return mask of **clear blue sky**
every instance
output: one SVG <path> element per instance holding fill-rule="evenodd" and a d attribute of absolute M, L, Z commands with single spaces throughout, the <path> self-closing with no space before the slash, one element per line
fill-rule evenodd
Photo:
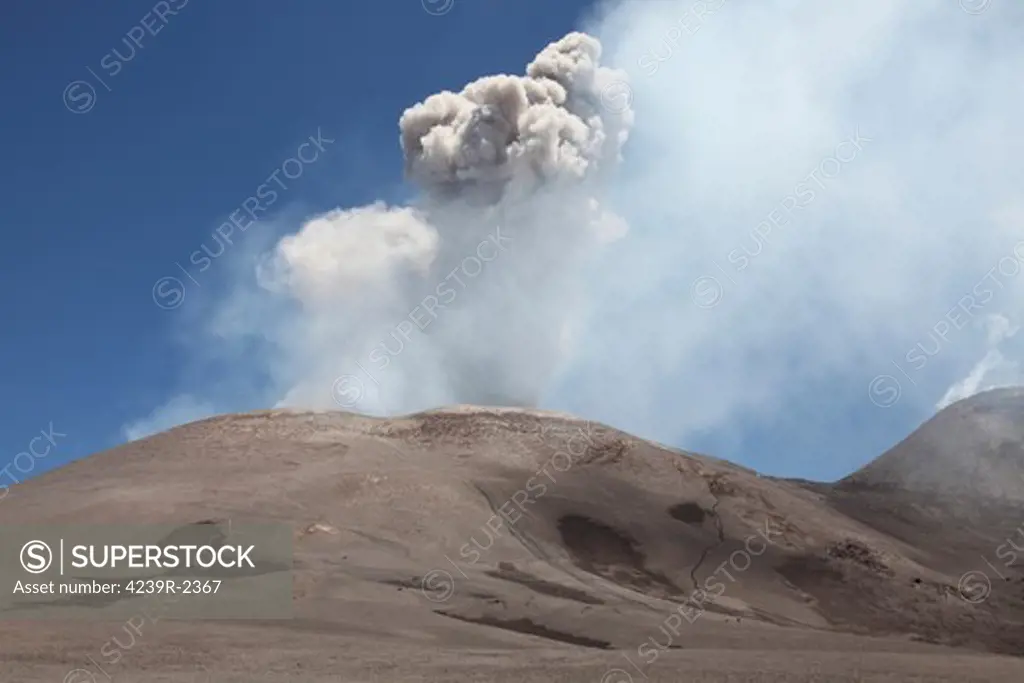
<path fill-rule="evenodd" d="M 455 89 L 481 75 L 498 72 L 519 73 L 538 48 L 571 30 L 586 2 L 461 0 L 444 16 L 431 16 L 417 0 L 268 2 L 264 0 L 171 1 L 163 24 L 152 14 L 153 0 L 93 3 L 14 3 L 6 4 L 0 34 L 5 104 L 0 132 L 3 153 L 0 222 L 8 243 L 0 253 L 0 385 L 0 466 L 50 423 L 67 436 L 37 470 L 117 444 L 121 426 L 145 413 L 173 392 L 182 350 L 169 332 L 175 312 L 154 307 L 151 290 L 157 277 L 177 275 L 175 261 L 187 264 L 188 255 L 307 137 L 321 127 L 325 135 L 345 143 L 345 154 L 324 156 L 313 173 L 305 173 L 280 207 L 296 201 L 320 209 L 369 202 L 402 180 L 397 118 L 406 107 L 444 87 Z M 64 88 L 79 79 L 96 87 L 96 101 L 88 113 L 74 114 L 64 105 Z M 146 16 L 155 35 L 144 35 L 134 57 L 121 39 Z M 128 60 L 114 76 L 116 55 L 101 63 L 114 47 Z M 70 91 L 71 106 L 85 106 L 85 89 Z"/>

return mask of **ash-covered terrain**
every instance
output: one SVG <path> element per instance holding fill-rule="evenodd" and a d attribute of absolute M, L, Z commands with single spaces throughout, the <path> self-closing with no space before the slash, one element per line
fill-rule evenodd
<path fill-rule="evenodd" d="M 1024 672 L 1024 573 L 1005 559 L 1008 541 L 1024 547 L 1018 532 L 1024 501 L 1010 483 L 1020 477 L 1019 438 L 1008 426 L 1020 417 L 1016 392 L 992 392 L 950 406 L 895 449 L 846 479 L 831 485 L 774 479 L 713 458 L 665 448 L 605 426 L 550 412 L 463 406 L 383 420 L 342 412 L 271 411 L 206 419 L 92 456 L 14 488 L 0 509 L 0 524 L 217 523 L 258 519 L 290 524 L 294 543 L 294 619 L 253 622 L 143 620 L 131 634 L 122 622 L 0 621 L 4 681 L 52 681 L 78 669 L 117 680 L 310 681 L 443 680 L 694 681 L 1012 681 Z M 956 486 L 941 475 L 953 468 L 976 477 Z"/>

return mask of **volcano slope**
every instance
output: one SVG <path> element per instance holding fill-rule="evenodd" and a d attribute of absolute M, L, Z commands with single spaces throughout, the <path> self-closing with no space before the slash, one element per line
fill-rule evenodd
<path fill-rule="evenodd" d="M 272 621 L 144 621 L 130 638 L 122 622 L 0 620 L 0 679 L 20 682 L 165 681 L 587 681 L 607 683 L 667 681 L 1021 681 L 1023 672 L 1024 603 L 1017 569 L 986 564 L 1023 516 L 1015 490 L 983 505 L 969 487 L 952 493 L 902 486 L 912 466 L 891 480 L 876 466 L 833 485 L 773 479 L 713 458 L 672 450 L 572 416 L 524 410 L 458 407 L 391 419 L 373 419 L 349 413 L 273 411 L 206 419 L 98 454 L 13 488 L 0 507 L 0 525 L 32 523 L 174 523 L 275 520 L 292 526 L 294 619 Z M 117 637 L 122 656 L 113 664 L 101 653 Z M 875 463 L 899 462 L 895 451 Z"/>

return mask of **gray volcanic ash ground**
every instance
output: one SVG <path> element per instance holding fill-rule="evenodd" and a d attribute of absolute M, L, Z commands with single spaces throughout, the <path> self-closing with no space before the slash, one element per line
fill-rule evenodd
<path fill-rule="evenodd" d="M 293 528 L 295 620 L 254 622 L 145 622 L 109 670 L 126 680 L 192 681 L 201 669 L 214 681 L 529 680 L 594 681 L 678 681 L 1017 681 L 1024 672 L 1024 574 L 995 557 L 1024 517 L 1024 499 L 1007 487 L 1004 496 L 926 485 L 917 470 L 931 467 L 920 451 L 897 448 L 847 480 L 832 485 L 773 479 L 713 458 L 667 449 L 606 426 L 543 411 L 462 406 L 386 420 L 339 412 L 272 411 L 207 419 L 92 456 L 18 486 L 0 508 L 0 524 L 119 522 L 190 524 L 254 518 L 285 522 Z M 113 636 L 128 644 L 122 622 L 62 623 L 0 621 L 4 681 L 52 681 L 96 659 Z M 1018 409 L 1013 395 L 987 394 L 952 405 L 907 441 L 932 440 L 947 420 L 958 420 L 961 439 Z M 933 451 L 930 458 L 955 458 L 985 473 L 991 460 L 1020 473 L 1019 438 L 1002 432 L 1005 442 L 976 451 Z"/>

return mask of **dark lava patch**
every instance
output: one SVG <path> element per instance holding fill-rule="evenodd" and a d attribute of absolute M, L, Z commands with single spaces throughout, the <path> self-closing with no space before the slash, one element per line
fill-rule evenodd
<path fill-rule="evenodd" d="M 807 590 L 811 587 L 823 584 L 835 584 L 842 583 L 844 578 L 843 573 L 831 566 L 825 558 L 810 556 L 794 556 L 787 559 L 782 565 L 777 568 L 777 572 L 791 584 L 802 590 Z"/>
<path fill-rule="evenodd" d="M 876 551 L 853 539 L 848 539 L 841 542 L 834 543 L 827 548 L 827 555 L 832 558 L 851 561 L 875 572 L 890 575 L 894 573 L 881 559 Z"/>
<path fill-rule="evenodd" d="M 510 567 L 510 563 L 501 563 L 498 570 L 491 570 L 486 572 L 489 576 L 520 584 L 538 593 L 555 597 L 572 600 L 591 605 L 605 604 L 604 601 L 581 590 L 551 582 L 514 568 Z"/>
<path fill-rule="evenodd" d="M 585 571 L 613 581 L 627 587 L 662 598 L 682 595 L 683 591 L 664 575 L 647 568 L 645 555 L 639 550 L 637 541 L 627 534 L 595 520 L 579 515 L 566 515 L 559 520 L 558 527 L 564 544 L 576 565 Z"/>
<path fill-rule="evenodd" d="M 553 630 L 524 618 L 504 620 L 486 616 L 474 618 L 458 615 L 435 609 L 435 613 L 464 622 L 487 625 L 529 635 L 533 635 L 555 641 L 592 648 L 606 650 L 611 649 L 611 643 L 569 633 Z"/>
<path fill-rule="evenodd" d="M 675 519 L 684 523 L 700 525 L 704 521 L 708 514 L 706 510 L 694 502 L 678 503 L 669 508 L 668 513 Z"/>

